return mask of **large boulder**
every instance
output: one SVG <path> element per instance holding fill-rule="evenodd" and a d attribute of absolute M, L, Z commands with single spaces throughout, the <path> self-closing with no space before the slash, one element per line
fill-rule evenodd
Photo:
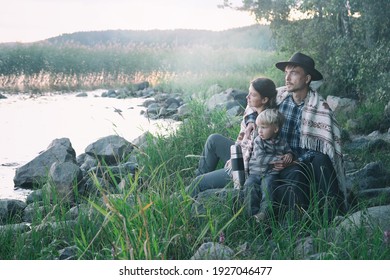
<path fill-rule="evenodd" d="M 27 204 L 25 202 L 13 199 L 3 199 L 1 200 L 0 201 L 0 225 L 10 220 L 15 220 L 13 219 L 17 218 L 21 219 L 24 208 L 26 208 Z"/>
<path fill-rule="evenodd" d="M 335 113 L 336 114 L 340 112 L 347 113 L 351 113 L 355 111 L 357 107 L 358 103 L 356 100 L 348 98 L 342 98 L 334 96 L 328 96 L 327 98 L 327 102 L 330 107 Z"/>
<path fill-rule="evenodd" d="M 51 166 L 49 173 L 49 179 L 50 177 L 49 185 L 51 189 L 58 199 L 60 199 L 65 202 L 70 202 L 71 204 L 74 200 L 74 196 L 75 188 L 82 179 L 82 172 L 80 168 L 76 163 L 70 162 L 64 162 L 60 163 L 56 162 Z"/>
<path fill-rule="evenodd" d="M 346 174 L 350 184 L 359 190 L 375 189 L 380 188 L 385 188 L 390 182 L 390 173 L 386 169 L 381 161 L 373 162 L 368 164 L 361 169 L 352 173 Z"/>
<path fill-rule="evenodd" d="M 206 105 L 209 110 L 218 109 L 224 109 L 232 112 L 235 111 L 237 115 L 242 114 L 244 110 L 247 105 L 247 99 L 246 101 L 247 92 L 246 92 L 231 88 L 230 88 L 222 92 L 213 95 L 207 100 Z"/>
<path fill-rule="evenodd" d="M 59 163 L 70 162 L 76 163 L 76 154 L 68 138 L 61 138 L 53 140 L 46 150 L 42 152 L 35 158 L 31 161 L 24 165 L 18 168 L 15 173 L 14 182 L 15 188 L 20 188 L 31 189 L 34 187 L 43 185 L 47 180 L 49 171 L 51 167 L 55 162 Z"/>
<path fill-rule="evenodd" d="M 390 229 L 390 205 L 379 206 L 371 207 L 361 211 L 356 212 L 350 215 L 343 220 L 338 227 L 337 227 L 339 231 L 345 231 L 358 230 L 363 227 L 371 232 L 378 228 L 382 230 L 383 232 Z"/>
<path fill-rule="evenodd" d="M 124 162 L 130 155 L 134 148 L 132 144 L 122 137 L 115 135 L 111 135 L 102 138 L 91 144 L 86 147 L 85 152 L 87 154 L 94 157 L 101 162 L 106 165 L 115 165 L 119 163 Z"/>

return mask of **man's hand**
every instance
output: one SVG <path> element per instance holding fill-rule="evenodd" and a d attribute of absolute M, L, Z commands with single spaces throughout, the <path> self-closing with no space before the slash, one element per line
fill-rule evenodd
<path fill-rule="evenodd" d="M 293 155 L 290 153 L 288 153 L 284 155 L 280 158 L 282 159 L 284 163 L 288 164 L 292 162 L 293 158 Z"/>
<path fill-rule="evenodd" d="M 292 165 L 295 162 L 289 161 L 291 162 L 286 162 L 282 159 L 284 158 L 280 158 L 279 160 L 276 160 L 272 162 L 270 162 L 271 165 L 272 163 L 274 167 L 273 170 L 278 171 L 280 171 L 287 167 Z"/>

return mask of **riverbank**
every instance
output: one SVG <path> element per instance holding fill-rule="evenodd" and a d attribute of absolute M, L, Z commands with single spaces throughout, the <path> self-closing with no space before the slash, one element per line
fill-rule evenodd
<path fill-rule="evenodd" d="M 39 96 L 32 96 L 24 94 L 12 95 L 3 94 L 8 98 L 0 100 L 0 125 L 2 132 L 0 139 L 0 198 L 24 199 L 29 192 L 25 190 L 14 190 L 13 179 L 16 169 L 34 158 L 55 139 L 65 137 L 69 138 L 77 155 L 81 154 L 88 145 L 100 138 L 109 135 L 118 135 L 130 141 L 147 131 L 161 134 L 168 133 L 167 126 L 174 128 L 177 123 L 170 120 L 150 120 L 140 113 L 146 109 L 141 106 L 144 101 L 144 98 L 129 98 L 125 99 L 109 98 L 100 97 L 105 90 L 101 89 L 87 92 L 83 97 L 77 97 L 77 93 L 57 94 L 47 94 Z"/>

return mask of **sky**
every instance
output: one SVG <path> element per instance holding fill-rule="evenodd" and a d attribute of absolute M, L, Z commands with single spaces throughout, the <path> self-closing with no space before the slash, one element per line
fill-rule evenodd
<path fill-rule="evenodd" d="M 1 13 L 0 22 L 0 42 L 33 42 L 68 33 L 83 31 L 115 30 L 120 29 L 124 30 L 179 29 L 201 29 L 217 31 L 255 24 L 255 18 L 247 12 L 242 12 L 229 9 L 221 9 L 216 6 L 222 4 L 224 0 L 0 0 Z M 241 0 L 231 0 L 234 4 L 240 4 Z"/>

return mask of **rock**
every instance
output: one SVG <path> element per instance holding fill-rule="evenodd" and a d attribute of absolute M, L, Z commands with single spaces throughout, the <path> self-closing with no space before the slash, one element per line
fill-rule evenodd
<path fill-rule="evenodd" d="M 71 162 L 76 163 L 75 152 L 68 138 L 54 139 L 47 149 L 39 154 L 36 158 L 24 165 L 16 169 L 14 180 L 15 188 L 23 188 L 30 189 L 41 185 L 46 183 L 48 173 L 53 163 L 57 162 L 58 163 Z"/>
<path fill-rule="evenodd" d="M 96 158 L 104 164 L 109 165 L 114 165 L 121 162 L 125 161 L 133 150 L 133 145 L 122 137 L 115 135 L 106 136 L 87 146 L 85 153 Z"/>
<path fill-rule="evenodd" d="M 96 219 L 99 214 L 100 216 L 100 211 L 90 204 L 81 203 L 69 209 L 65 216 L 68 220 L 76 220 L 80 217 L 86 217 L 91 220 Z"/>
<path fill-rule="evenodd" d="M 177 111 L 179 118 L 182 119 L 189 116 L 191 111 L 191 110 L 188 104 L 184 104 L 180 106 Z"/>
<path fill-rule="evenodd" d="M 232 117 L 233 118 L 236 116 L 242 115 L 245 109 L 246 108 L 241 107 L 236 101 L 233 101 L 233 104 L 226 104 L 226 105 L 228 108 L 226 112 L 228 118 L 229 123 Z"/>
<path fill-rule="evenodd" d="M 117 94 L 116 90 L 112 89 L 108 90 L 107 92 L 103 92 L 101 96 L 104 97 L 112 98 L 116 98 L 118 96 L 118 92 Z"/>
<path fill-rule="evenodd" d="M 149 138 L 154 139 L 154 136 L 148 131 L 146 132 L 143 133 L 143 134 L 136 138 L 131 141 L 134 146 L 135 147 L 139 149 L 143 149 L 147 147 L 148 143 L 147 139 Z"/>
<path fill-rule="evenodd" d="M 81 186 L 80 186 L 78 190 L 79 194 L 80 194 L 87 197 L 91 195 L 95 196 L 101 193 L 102 189 L 104 191 L 111 192 L 115 189 L 114 188 L 109 181 L 99 177 L 95 177 L 97 178 L 88 178 L 85 183 Z"/>
<path fill-rule="evenodd" d="M 59 255 L 58 259 L 61 260 L 75 260 L 77 259 L 77 255 L 78 247 L 76 246 L 71 246 L 67 247 L 58 251 L 59 253 Z"/>
<path fill-rule="evenodd" d="M 0 234 L 3 233 L 8 233 L 13 236 L 19 235 L 23 233 L 25 233 L 31 230 L 31 228 L 29 224 L 27 223 L 19 223 L 17 224 L 12 224 L 4 225 L 0 226 Z"/>
<path fill-rule="evenodd" d="M 55 162 L 51 167 L 49 173 L 49 183 L 51 187 L 51 191 L 55 191 L 55 195 L 58 200 L 63 202 L 65 201 L 73 203 L 74 201 L 74 193 L 77 189 L 78 184 L 82 178 L 82 174 L 81 170 L 77 164 L 72 162 L 67 162 L 59 163 Z"/>
<path fill-rule="evenodd" d="M 239 196 L 240 194 L 238 190 L 231 188 L 226 188 L 222 189 L 210 189 L 200 192 L 197 196 L 194 203 L 193 203 L 191 212 L 193 217 L 199 217 L 207 213 L 207 207 L 211 207 L 215 209 L 219 207 L 226 207 L 226 205 L 231 205 L 232 211 L 236 211 L 239 207 Z"/>
<path fill-rule="evenodd" d="M 225 91 L 217 94 L 212 95 L 207 101 L 206 104 L 208 110 L 219 109 L 232 110 L 230 109 L 238 107 L 235 110 L 236 114 L 242 114 L 244 111 L 247 104 L 247 100 L 246 99 L 247 93 L 236 89 L 230 88 Z M 229 112 L 232 113 L 232 111 Z"/>
<path fill-rule="evenodd" d="M 147 107 L 151 104 L 157 103 L 155 99 L 153 98 L 147 98 L 142 104 L 143 107 Z"/>
<path fill-rule="evenodd" d="M 153 96 L 155 94 L 155 90 L 152 88 L 144 88 L 146 89 L 136 91 L 136 96 L 138 97 L 142 97 L 147 98 Z"/>
<path fill-rule="evenodd" d="M 35 202 L 27 205 L 23 212 L 23 222 L 32 223 L 34 218 L 34 217 L 38 216 L 39 217 L 44 217 L 48 214 L 47 207 L 45 208 L 42 204 L 41 202 Z"/>
<path fill-rule="evenodd" d="M 136 91 L 141 91 L 147 89 L 149 86 L 150 85 L 148 81 L 142 81 L 144 82 L 135 83 L 132 85 L 132 89 Z"/>
<path fill-rule="evenodd" d="M 159 104 L 157 103 L 151 103 L 147 108 L 147 112 L 148 116 L 153 115 L 158 115 L 160 111 L 161 108 Z"/>
<path fill-rule="evenodd" d="M 21 221 L 23 215 L 23 211 L 26 207 L 28 205 L 24 202 L 19 200 L 11 199 L 1 199 L 0 202 L 0 224 L 4 224 L 4 223 L 9 221 L 10 220 L 14 222 L 15 220 L 17 221 Z"/>
<path fill-rule="evenodd" d="M 358 193 L 363 197 L 369 198 L 380 197 L 386 197 L 390 199 L 390 187 L 385 187 L 383 188 L 378 188 L 362 190 L 362 191 Z M 389 202 L 390 204 L 390 201 Z"/>
<path fill-rule="evenodd" d="M 113 166 L 101 166 L 92 168 L 87 172 L 92 173 L 98 177 L 110 182 L 113 184 L 117 184 L 123 179 L 127 179 L 130 177 L 128 176 L 133 177 L 138 169 L 138 164 L 134 161 L 130 161 L 125 163 Z"/>
<path fill-rule="evenodd" d="M 206 93 L 206 96 L 210 96 L 214 95 L 223 91 L 223 89 L 220 85 L 216 84 L 215 84 L 211 86 L 210 86 Z"/>
<path fill-rule="evenodd" d="M 381 137 L 376 132 L 371 134 L 371 139 L 367 137 L 361 137 L 357 139 L 356 139 L 350 143 L 347 143 L 345 146 L 346 149 L 355 150 L 363 150 L 371 152 L 376 151 L 385 151 L 390 150 L 390 143 L 378 137 Z"/>
<path fill-rule="evenodd" d="M 382 206 L 379 206 L 367 208 L 366 210 L 359 211 L 352 214 L 345 218 L 336 229 L 340 232 L 345 231 L 358 230 L 364 227 L 368 232 L 372 233 L 375 229 L 379 228 L 383 231 L 390 229 L 390 205 L 386 205 Z"/>
<path fill-rule="evenodd" d="M 240 90 L 231 88 L 226 91 L 226 92 L 232 96 L 233 96 L 234 100 L 240 106 L 244 109 L 246 108 L 247 104 L 247 100 L 246 98 L 248 94 L 248 92 Z"/>
<path fill-rule="evenodd" d="M 181 104 L 181 103 L 178 99 L 171 97 L 170 97 L 165 100 L 165 104 L 169 109 L 169 105 L 170 106 L 173 104 L 175 104 L 175 107 L 178 108 Z"/>
<path fill-rule="evenodd" d="M 298 240 L 294 250 L 296 258 L 299 259 L 305 259 L 314 254 L 315 253 L 314 242 L 314 238 L 311 236 L 310 236 L 299 240 Z"/>
<path fill-rule="evenodd" d="M 42 201 L 43 199 L 43 191 L 42 189 L 38 189 L 33 191 L 28 195 L 26 200 L 27 204 L 33 203 L 35 202 Z"/>
<path fill-rule="evenodd" d="M 357 101 L 353 99 L 347 98 L 342 98 L 334 96 L 328 96 L 326 100 L 331 109 L 333 110 L 336 115 L 337 113 L 342 112 L 348 114 L 353 112 L 357 107 Z"/>
<path fill-rule="evenodd" d="M 198 250 L 196 252 L 191 258 L 191 260 L 228 260 L 232 259 L 234 255 L 234 251 L 230 248 L 224 245 L 217 243 L 212 242 L 209 242 L 202 244 Z"/>
<path fill-rule="evenodd" d="M 88 94 L 85 92 L 81 92 L 83 93 L 76 94 L 76 97 L 88 97 Z"/>
<path fill-rule="evenodd" d="M 33 227 L 32 226 L 32 231 L 33 231 L 42 236 L 45 236 L 48 232 L 53 231 L 72 231 L 77 224 L 77 222 L 73 220 L 68 220 L 70 221 L 50 222 L 45 222 Z"/>
<path fill-rule="evenodd" d="M 216 94 L 212 96 L 207 101 L 206 105 L 209 111 L 210 110 L 217 109 L 221 109 L 226 107 L 225 104 L 229 101 L 231 101 L 235 99 L 230 95 L 224 92 L 222 93 Z"/>
<path fill-rule="evenodd" d="M 79 165 L 81 170 L 86 172 L 87 171 L 97 166 L 98 166 L 98 161 L 95 157 L 88 154 L 85 154 L 85 156 L 82 163 L 81 161 L 78 165 Z M 81 166 L 80 164 L 81 162 Z"/>
<path fill-rule="evenodd" d="M 348 180 L 360 190 L 379 188 L 380 186 L 384 187 L 390 183 L 390 174 L 384 167 L 382 162 L 371 162 L 361 169 L 352 173 L 347 174 Z"/>

